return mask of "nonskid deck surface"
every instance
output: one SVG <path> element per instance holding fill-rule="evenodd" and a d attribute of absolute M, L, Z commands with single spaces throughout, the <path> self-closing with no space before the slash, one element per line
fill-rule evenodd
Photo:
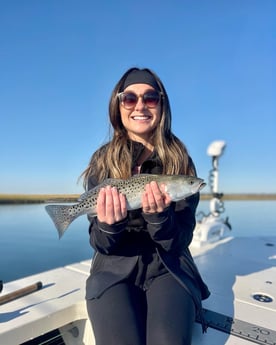
<path fill-rule="evenodd" d="M 253 344 L 253 338 L 249 342 L 249 337 L 244 339 L 237 336 L 234 331 L 239 327 L 245 328 L 248 324 L 249 335 L 257 336 L 261 339 L 266 336 L 269 341 L 263 344 L 276 345 L 268 337 L 269 330 L 276 331 L 276 237 L 268 238 L 228 238 L 217 243 L 206 245 L 200 248 L 191 248 L 195 260 L 203 277 L 210 289 L 212 295 L 202 304 L 206 310 L 217 313 L 235 320 L 240 320 L 247 324 L 241 326 L 238 322 L 233 324 L 233 334 L 229 334 L 209 326 L 207 333 L 202 334 L 201 325 L 196 323 L 194 329 L 193 345 L 232 345 Z M 0 344 L 16 345 L 54 329 L 67 325 L 76 320 L 87 319 L 85 304 L 85 282 L 88 276 L 90 267 L 90 260 L 82 262 L 56 269 L 5 284 L 1 296 L 39 281 L 43 284 L 42 289 L 26 296 L 0 306 Z M 254 299 L 254 294 L 258 299 Z"/>
<path fill-rule="evenodd" d="M 225 332 L 209 327 L 207 333 L 202 335 L 199 325 L 195 325 L 193 345 L 218 345 L 225 344 L 229 345 L 250 344 L 254 343 L 276 345 L 276 236 L 263 238 L 228 238 L 218 243 L 209 244 L 202 248 L 191 248 L 192 253 L 203 277 L 210 288 L 211 296 L 202 304 L 206 310 L 225 315 Z M 210 318 L 216 321 L 216 315 L 209 315 Z M 232 332 L 227 333 L 232 327 Z M 240 331 L 242 338 L 238 335 Z"/>

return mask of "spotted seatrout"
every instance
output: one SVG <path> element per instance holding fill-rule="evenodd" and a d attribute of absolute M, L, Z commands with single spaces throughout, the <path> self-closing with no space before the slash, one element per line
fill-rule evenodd
<path fill-rule="evenodd" d="M 89 215 L 93 217 L 96 216 L 96 206 L 98 194 L 101 188 L 108 186 L 116 187 L 118 191 L 126 196 L 127 205 L 127 209 L 130 210 L 141 208 L 142 195 L 145 189 L 145 185 L 152 181 L 156 181 L 160 187 L 163 184 L 172 201 L 178 201 L 186 198 L 196 193 L 206 185 L 202 179 L 190 176 L 182 175 L 165 175 L 139 174 L 125 180 L 121 179 L 107 179 L 97 186 L 80 196 L 79 203 L 72 205 L 49 205 L 45 207 L 48 213 L 52 219 L 58 231 L 60 238 L 71 223 L 78 217 L 85 214 Z"/>

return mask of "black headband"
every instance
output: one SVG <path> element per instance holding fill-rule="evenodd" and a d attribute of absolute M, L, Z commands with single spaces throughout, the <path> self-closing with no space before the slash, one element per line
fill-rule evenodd
<path fill-rule="evenodd" d="M 136 84 L 147 84 L 151 86 L 155 89 L 159 91 L 160 91 L 160 88 L 155 78 L 152 74 L 145 70 L 134 70 L 128 74 L 125 80 L 121 91 L 125 90 L 129 85 Z"/>

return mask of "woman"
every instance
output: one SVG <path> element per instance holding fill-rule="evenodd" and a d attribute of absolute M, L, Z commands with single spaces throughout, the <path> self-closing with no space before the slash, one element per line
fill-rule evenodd
<path fill-rule="evenodd" d="M 87 307 L 97 345 L 191 345 L 192 329 L 196 316 L 201 319 L 205 331 L 202 315 L 201 300 L 209 297 L 209 291 L 200 276 L 189 251 L 188 247 L 192 239 L 195 222 L 195 213 L 199 198 L 198 194 L 176 203 L 171 201 L 169 195 L 153 181 L 146 186 L 142 199 L 142 209 L 127 212 L 125 196 L 109 186 L 101 189 L 97 202 L 97 217 L 90 219 L 90 242 L 95 251 L 86 291 Z M 168 96 L 160 79 L 149 69 L 132 68 L 125 73 L 114 88 L 109 105 L 109 116 L 113 131 L 113 138 L 95 152 L 84 174 L 84 183 L 87 190 L 94 187 L 108 177 L 125 179 L 136 173 L 196 175 L 195 167 L 184 145 L 171 131 L 171 114 Z"/>

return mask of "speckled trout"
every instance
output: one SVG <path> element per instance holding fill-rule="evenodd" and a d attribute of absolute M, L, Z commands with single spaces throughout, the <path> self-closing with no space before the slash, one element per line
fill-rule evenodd
<path fill-rule="evenodd" d="M 190 176 L 182 175 L 164 175 L 142 174 L 137 174 L 128 179 L 116 179 L 110 178 L 105 180 L 100 184 L 80 196 L 79 203 L 72 205 L 48 205 L 45 207 L 47 212 L 52 219 L 58 231 L 60 239 L 70 224 L 78 217 L 85 214 L 95 217 L 97 215 L 96 210 L 96 206 L 98 194 L 101 188 L 108 186 L 116 187 L 120 193 L 124 194 L 126 198 L 128 211 L 141 208 L 142 204 L 142 195 L 145 189 L 145 185 L 153 181 L 157 182 L 159 186 L 164 185 L 165 190 L 173 201 L 178 201 L 186 198 L 198 192 L 206 185 L 202 179 Z"/>

